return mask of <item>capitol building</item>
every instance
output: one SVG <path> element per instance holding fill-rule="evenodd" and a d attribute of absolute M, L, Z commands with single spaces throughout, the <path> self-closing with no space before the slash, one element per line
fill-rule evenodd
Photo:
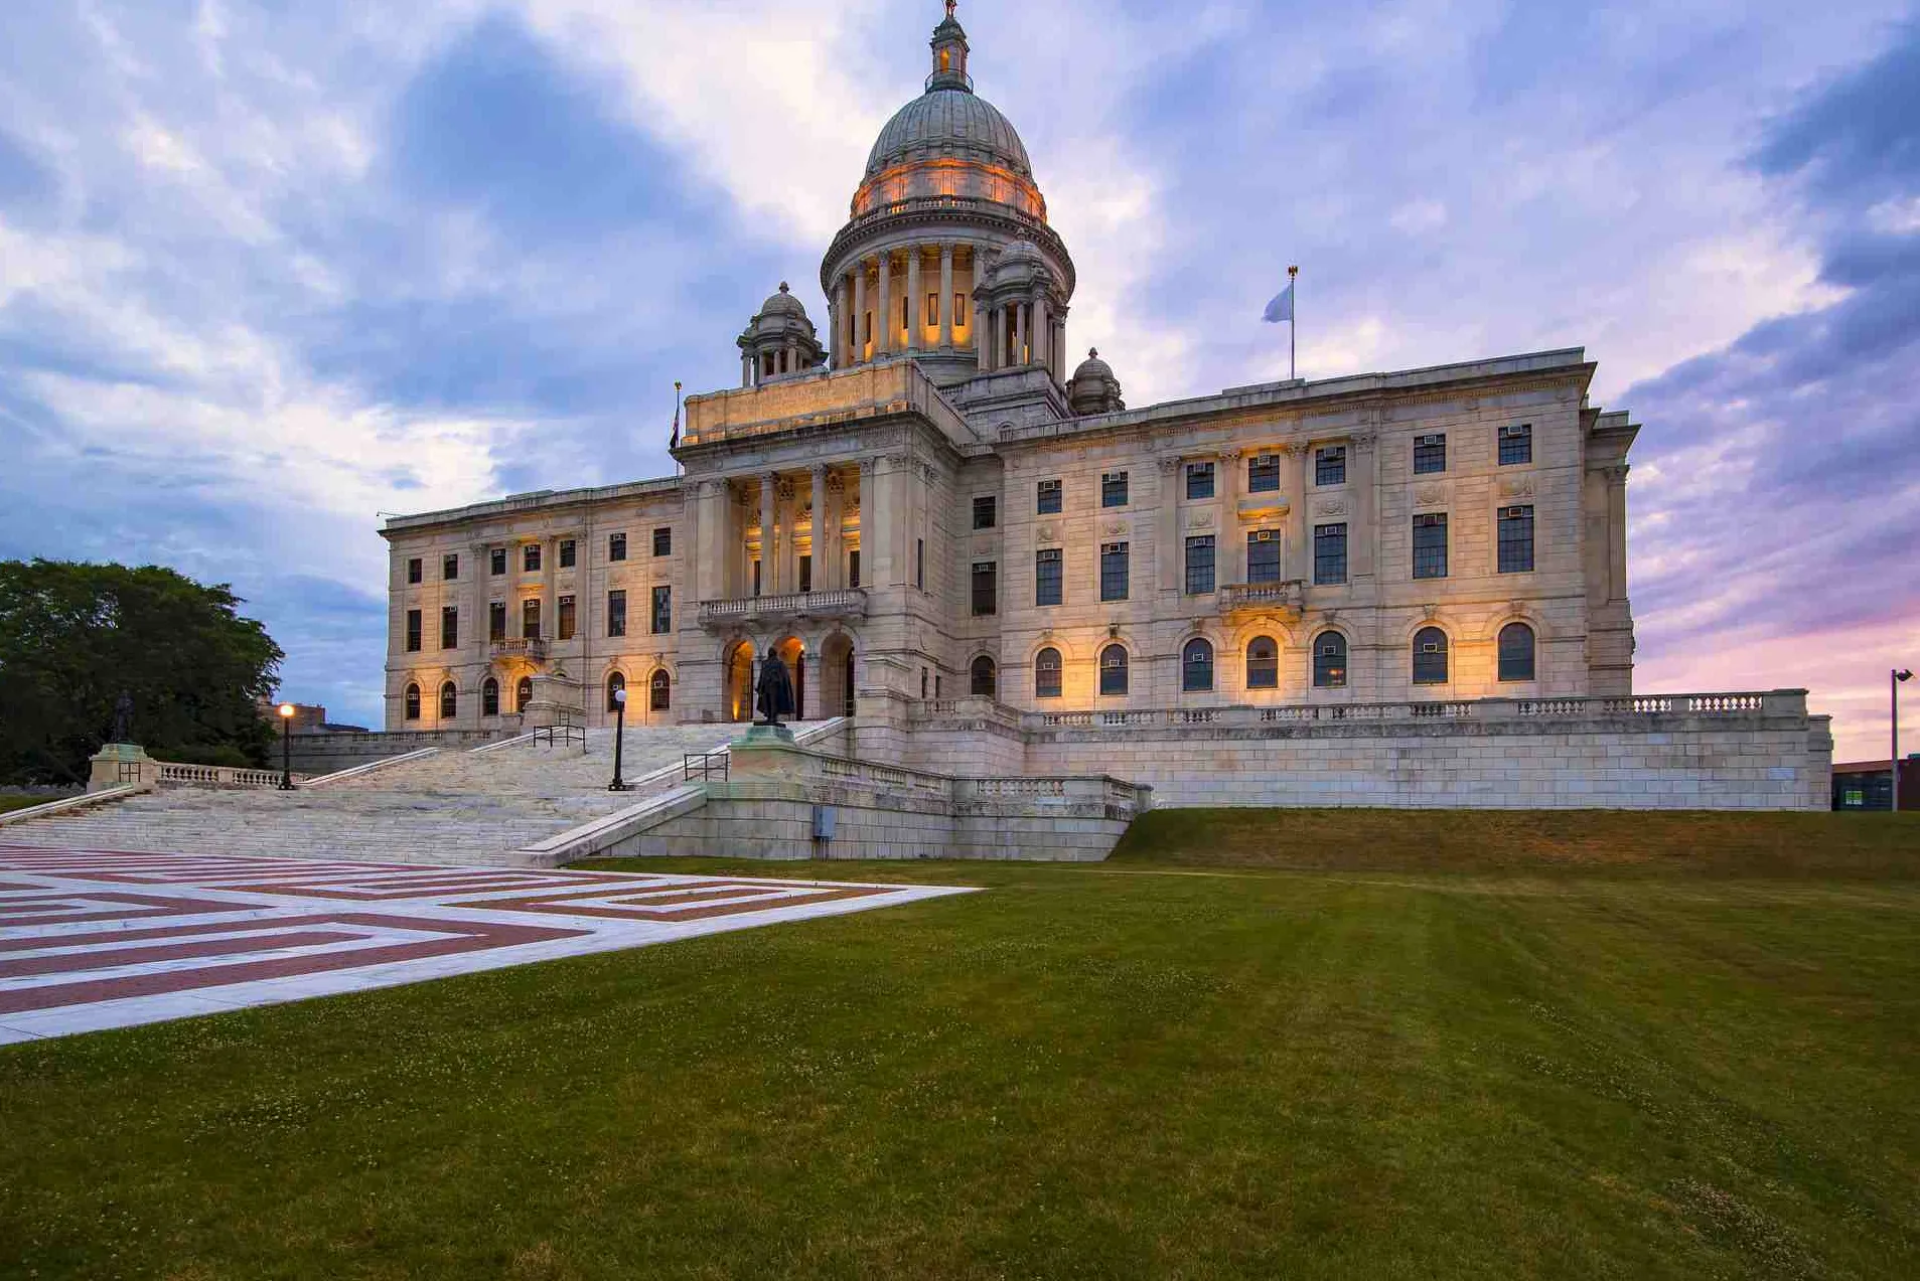
<path fill-rule="evenodd" d="M 1264 383 L 1151 406 L 1125 400 L 1125 353 L 1074 344 L 1076 269 L 1016 128 L 973 87 L 968 36 L 950 12 L 932 34 L 926 89 L 885 124 L 819 270 L 827 314 L 816 319 L 782 283 L 738 334 L 739 386 L 687 397 L 674 478 L 532 494 L 387 521 L 391 571 L 385 724 L 388 730 L 512 730 L 559 720 L 603 726 L 623 689 L 629 725 L 749 721 L 758 657 L 772 648 L 794 673 L 803 719 L 850 717 L 859 756 L 962 773 L 1115 766 L 1130 759 L 1180 795 L 1152 764 L 1172 752 L 1204 754 L 1219 775 L 1273 755 L 1248 741 L 1283 732 L 1326 789 L 1366 774 L 1356 794 L 1377 796 L 1425 737 L 1458 751 L 1458 722 L 1559 709 L 1597 735 L 1632 734 L 1634 623 L 1628 595 L 1626 500 L 1632 418 L 1588 403 L 1595 364 L 1573 348 L 1412 370 Z M 1804 757 L 1823 731 L 1802 700 L 1788 743 Z M 1546 754 L 1571 746 L 1564 725 Z"/>

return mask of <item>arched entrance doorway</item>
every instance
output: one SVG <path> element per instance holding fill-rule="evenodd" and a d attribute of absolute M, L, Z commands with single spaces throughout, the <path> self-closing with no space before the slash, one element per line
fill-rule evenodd
<path fill-rule="evenodd" d="M 853 642 L 849 636 L 836 632 L 823 643 L 819 657 L 820 679 L 820 697 L 818 712 L 822 718 L 853 715 L 855 703 L 854 654 Z"/>
<path fill-rule="evenodd" d="M 807 691 L 806 656 L 804 643 L 796 638 L 790 637 L 778 643 L 775 649 L 787 669 L 794 686 L 795 708 L 792 719 L 797 720 L 808 719 L 811 709 L 806 696 Z"/>
<path fill-rule="evenodd" d="M 755 656 L 752 642 L 745 640 L 735 641 L 727 650 L 724 661 L 723 703 L 722 714 L 725 720 L 733 722 L 747 722 L 753 718 Z"/>

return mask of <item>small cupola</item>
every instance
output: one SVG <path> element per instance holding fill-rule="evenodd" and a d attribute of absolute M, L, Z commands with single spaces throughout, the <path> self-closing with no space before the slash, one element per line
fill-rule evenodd
<path fill-rule="evenodd" d="M 1110 366 L 1100 358 L 1097 349 L 1091 349 L 1087 360 L 1081 364 L 1067 384 L 1068 399 L 1072 413 L 1077 417 L 1118 412 L 1125 409 L 1120 385 Z"/>
<path fill-rule="evenodd" d="M 969 49 L 966 34 L 955 16 L 956 0 L 947 0 L 945 18 L 935 29 L 931 40 L 932 58 L 932 71 L 926 83 L 926 90 L 955 89 L 971 92 L 972 84 L 967 67 Z"/>
<path fill-rule="evenodd" d="M 788 282 L 781 282 L 778 292 L 767 299 L 736 342 L 742 353 L 743 387 L 755 387 L 773 381 L 814 371 L 825 359 L 815 328 L 800 301 L 791 295 Z"/>

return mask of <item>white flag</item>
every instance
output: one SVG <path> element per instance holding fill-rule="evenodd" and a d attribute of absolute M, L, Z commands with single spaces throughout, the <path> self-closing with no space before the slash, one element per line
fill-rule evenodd
<path fill-rule="evenodd" d="M 1268 303 L 1262 320 L 1268 323 L 1293 322 L 1294 284 L 1290 281 L 1289 285 Z"/>

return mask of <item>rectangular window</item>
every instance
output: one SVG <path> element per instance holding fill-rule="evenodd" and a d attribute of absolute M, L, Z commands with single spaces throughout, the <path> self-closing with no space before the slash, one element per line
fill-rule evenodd
<path fill-rule="evenodd" d="M 1102 545 L 1101 560 L 1101 601 L 1123 601 L 1128 599 L 1130 555 L 1128 543 L 1111 543 Z"/>
<path fill-rule="evenodd" d="M 916 539 L 915 556 L 915 584 L 917 590 L 925 591 L 925 546 L 924 539 Z"/>
<path fill-rule="evenodd" d="M 448 606 L 442 608 L 442 625 L 441 646 L 442 650 L 455 650 L 459 648 L 459 624 L 457 607 Z"/>
<path fill-rule="evenodd" d="M 1253 530 L 1247 534 L 1247 583 L 1252 584 L 1269 584 L 1281 581 L 1281 564 L 1282 536 L 1278 530 Z"/>
<path fill-rule="evenodd" d="M 1063 554 L 1060 548 L 1037 549 L 1035 557 L 1036 606 L 1057 606 L 1063 604 Z"/>
<path fill-rule="evenodd" d="M 1341 523 L 1316 525 L 1314 531 L 1314 549 L 1315 557 L 1314 580 L 1316 585 L 1337 585 L 1346 583 L 1348 574 L 1347 557 L 1347 524 Z"/>
<path fill-rule="evenodd" d="M 608 535 L 608 561 L 613 562 L 621 562 L 627 560 L 627 535 L 623 532 Z"/>
<path fill-rule="evenodd" d="M 557 639 L 561 641 L 569 641 L 575 638 L 577 616 L 576 597 L 571 595 L 558 596 Z"/>
<path fill-rule="evenodd" d="M 1413 519 L 1413 575 L 1415 579 L 1448 577 L 1448 516 L 1442 512 L 1416 515 Z"/>
<path fill-rule="evenodd" d="M 1212 593 L 1216 587 L 1216 557 L 1215 538 L 1211 536 L 1198 536 L 1186 538 L 1185 571 L 1186 594 L 1195 595 Z"/>
<path fill-rule="evenodd" d="M 541 624 L 542 603 L 537 597 L 523 601 L 523 615 L 522 638 L 529 640 L 541 639 L 542 635 Z"/>
<path fill-rule="evenodd" d="M 1499 515 L 1497 547 L 1499 573 L 1520 573 L 1533 571 L 1535 566 L 1534 535 L 1534 508 L 1530 505 L 1502 508 Z"/>
<path fill-rule="evenodd" d="M 900 300 L 900 315 L 898 327 L 903 333 L 910 328 L 910 299 L 903 294 Z"/>
<path fill-rule="evenodd" d="M 848 584 L 850 588 L 859 588 L 861 584 L 861 551 L 856 548 L 850 550 L 848 554 Z"/>
<path fill-rule="evenodd" d="M 939 309 L 939 293 L 930 293 L 926 295 L 925 318 L 925 325 L 934 326 L 940 324 Z"/>
<path fill-rule="evenodd" d="M 997 562 L 975 562 L 972 567 L 972 614 L 977 617 L 997 615 Z"/>
<path fill-rule="evenodd" d="M 423 649 L 422 628 L 422 611 L 417 609 L 406 611 L 405 624 L 405 652 L 419 652 Z"/>
<path fill-rule="evenodd" d="M 1446 437 L 1443 433 L 1416 437 L 1413 464 L 1413 474 L 1428 474 L 1445 472 L 1447 467 L 1446 448 Z"/>
<path fill-rule="evenodd" d="M 803 553 L 798 559 L 799 591 L 803 594 L 811 593 L 813 589 L 812 574 L 812 555 Z"/>
<path fill-rule="evenodd" d="M 1316 486 L 1336 486 L 1346 483 L 1346 448 L 1337 446 L 1318 449 L 1316 453 Z"/>
<path fill-rule="evenodd" d="M 423 560 L 419 558 L 410 558 L 407 562 L 407 584 L 420 584 L 423 579 Z"/>
<path fill-rule="evenodd" d="M 966 327 L 969 323 L 969 300 L 967 294 L 957 292 L 954 296 L 954 322 L 957 327 Z"/>
<path fill-rule="evenodd" d="M 523 550 L 523 572 L 528 573 L 540 572 L 542 566 L 542 547 L 537 544 L 529 544 Z"/>
<path fill-rule="evenodd" d="M 651 603 L 651 634 L 662 635 L 670 633 L 672 629 L 671 587 L 662 585 L 652 588 Z"/>
<path fill-rule="evenodd" d="M 652 541 L 653 557 L 660 558 L 670 556 L 672 552 L 672 527 L 660 527 L 653 530 Z"/>
<path fill-rule="evenodd" d="M 1215 496 L 1215 483 L 1214 464 L 1210 462 L 1186 464 L 1186 498 L 1190 501 L 1210 499 Z"/>
<path fill-rule="evenodd" d="M 577 545 L 575 540 L 562 540 L 559 545 L 559 567 L 564 569 L 576 567 L 577 551 Z"/>
<path fill-rule="evenodd" d="M 997 519 L 997 497 L 992 495 L 983 495 L 974 497 L 972 505 L 972 526 L 974 530 L 989 530 L 996 527 Z"/>
<path fill-rule="evenodd" d="M 1280 488 L 1281 470 L 1279 454 L 1260 454 L 1248 459 L 1248 493 L 1277 492 Z"/>
<path fill-rule="evenodd" d="M 1498 445 L 1498 461 L 1500 465 L 1530 464 L 1532 460 L 1532 430 L 1530 424 L 1503 425 L 1499 430 Z"/>
<path fill-rule="evenodd" d="M 443 557 L 443 581 L 453 581 L 457 579 L 459 574 L 459 563 L 460 559 L 457 554 L 451 554 Z"/>
<path fill-rule="evenodd" d="M 1128 481 L 1128 473 L 1123 471 L 1114 473 L 1105 473 L 1102 477 L 1102 508 L 1124 507 L 1129 502 Z"/>
<path fill-rule="evenodd" d="M 756 598 L 762 595 L 762 562 L 757 558 L 751 561 L 752 596 Z"/>
<path fill-rule="evenodd" d="M 613 590 L 608 592 L 607 603 L 607 636 L 612 639 L 626 636 L 627 626 L 626 610 L 627 596 L 625 590 Z"/>
<path fill-rule="evenodd" d="M 489 604 L 489 640 L 495 642 L 504 642 L 507 637 L 507 607 L 505 602 L 497 601 Z"/>
<path fill-rule="evenodd" d="M 495 576 L 504 576 L 507 572 L 507 550 L 503 548 L 495 548 L 490 550 L 490 573 Z"/>
<path fill-rule="evenodd" d="M 1062 482 L 1058 479 L 1046 479 L 1038 482 L 1036 508 L 1037 514 L 1059 514 L 1062 510 Z"/>

